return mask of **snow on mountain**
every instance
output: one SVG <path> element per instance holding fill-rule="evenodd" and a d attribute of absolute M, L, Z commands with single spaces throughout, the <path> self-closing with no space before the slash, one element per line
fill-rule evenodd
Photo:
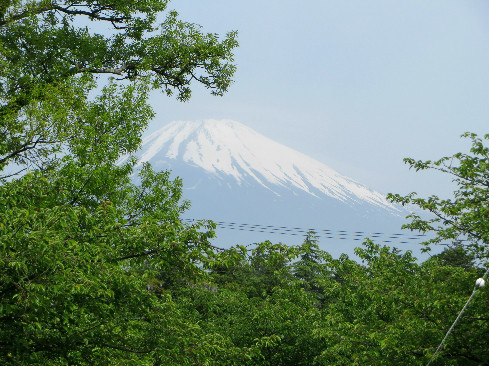
<path fill-rule="evenodd" d="M 313 197 L 326 196 L 350 205 L 366 203 L 390 211 L 397 210 L 383 195 L 364 186 L 352 179 L 342 175 L 324 164 L 262 135 L 242 124 L 231 120 L 205 120 L 201 121 L 178 121 L 168 124 L 146 137 L 143 141 L 140 157 L 140 163 L 149 161 L 154 165 L 163 160 L 184 162 L 185 164 L 203 169 L 207 174 L 223 180 L 231 180 L 239 185 L 254 182 L 278 195 L 285 189 L 294 192 L 304 192 Z"/>
<path fill-rule="evenodd" d="M 388 243 L 394 244 L 398 234 L 391 237 L 389 233 L 399 233 L 407 211 L 388 202 L 383 195 L 341 174 L 322 163 L 266 137 L 240 123 L 229 120 L 205 120 L 201 121 L 180 121 L 169 123 L 143 139 L 142 148 L 138 153 L 139 163 L 150 162 L 155 171 L 171 170 L 171 178 L 180 177 L 183 183 L 182 196 L 191 202 L 191 208 L 181 215 L 183 219 L 210 219 L 217 223 L 230 223 L 236 226 L 234 230 L 218 226 L 213 244 L 224 248 L 237 244 L 246 245 L 267 240 L 294 245 L 302 243 L 303 237 L 309 230 L 333 233 L 322 237 L 320 243 L 325 250 L 335 255 L 346 253 L 353 255 L 353 250 L 370 232 L 375 240 L 384 232 Z M 402 246 L 412 249 L 412 245 L 403 243 Z M 256 227 L 271 228 L 267 232 Z"/>

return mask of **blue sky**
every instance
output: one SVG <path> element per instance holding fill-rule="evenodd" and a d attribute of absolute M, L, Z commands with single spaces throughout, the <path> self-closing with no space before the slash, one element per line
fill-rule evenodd
<path fill-rule="evenodd" d="M 347 1 L 309 0 L 301 2 L 286 0 L 239 1 L 219 0 L 174 0 L 168 7 L 179 12 L 181 19 L 203 25 L 203 31 L 222 34 L 231 30 L 238 30 L 240 46 L 236 53 L 237 71 L 234 84 L 224 97 L 216 98 L 196 85 L 192 99 L 185 104 L 158 94 L 151 96 L 157 115 L 148 132 L 174 120 L 193 120 L 209 118 L 236 120 L 275 140 L 302 152 L 380 192 L 435 194 L 446 195 L 452 188 L 449 178 L 428 173 L 413 173 L 402 162 L 402 157 L 433 159 L 468 149 L 469 144 L 458 138 L 464 131 L 489 134 L 489 2 L 472 0 Z"/>

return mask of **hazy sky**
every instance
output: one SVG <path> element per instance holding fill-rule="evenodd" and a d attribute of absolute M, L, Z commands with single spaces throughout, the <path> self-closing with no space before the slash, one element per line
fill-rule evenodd
<path fill-rule="evenodd" d="M 211 96 L 205 89 L 196 85 L 191 102 L 181 103 L 157 93 L 151 98 L 157 114 L 149 132 L 174 120 L 193 120 L 211 118 L 236 120 L 275 140 L 304 153 L 380 192 L 408 193 L 415 190 L 425 195 L 432 193 L 444 195 L 451 191 L 448 177 L 410 171 L 402 162 L 402 157 L 433 159 L 468 149 L 469 144 L 458 138 L 464 131 L 489 134 L 489 2 L 485 0 L 334 1 L 322 0 L 293 1 L 289 0 L 205 0 L 174 0 L 168 7 L 179 12 L 181 19 L 203 25 L 203 31 L 221 34 L 238 29 L 240 46 L 236 53 L 237 75 L 229 92 L 221 98 Z"/>

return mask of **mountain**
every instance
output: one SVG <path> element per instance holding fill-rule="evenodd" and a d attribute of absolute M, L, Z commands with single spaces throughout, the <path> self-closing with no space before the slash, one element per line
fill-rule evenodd
<path fill-rule="evenodd" d="M 184 197 L 192 201 L 192 207 L 187 216 L 193 218 L 208 218 L 218 221 L 270 225 L 316 228 L 333 230 L 374 231 L 394 232 L 399 230 L 404 212 L 387 201 L 383 195 L 340 173 L 318 161 L 262 135 L 242 124 L 231 120 L 206 120 L 202 121 L 179 121 L 168 124 L 144 138 L 139 158 L 141 163 L 150 162 L 156 170 L 172 169 L 173 175 L 182 177 Z M 267 239 L 268 235 L 262 235 L 262 240 Z M 229 238 L 237 236 L 235 231 Z"/>

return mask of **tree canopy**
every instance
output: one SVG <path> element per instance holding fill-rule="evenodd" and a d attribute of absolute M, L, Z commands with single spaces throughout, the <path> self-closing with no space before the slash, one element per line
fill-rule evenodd
<path fill-rule="evenodd" d="M 116 164 L 121 155 L 133 153 L 139 146 L 142 132 L 154 114 L 146 100 L 151 89 L 158 89 L 183 101 L 189 99 L 192 82 L 198 83 L 220 96 L 229 88 L 234 70 L 232 51 L 237 45 L 235 31 L 220 39 L 217 35 L 202 33 L 199 26 L 181 21 L 175 12 L 166 12 L 167 2 L 155 0 L 136 1 L 132 0 L 105 1 L 7 0 L 0 4 L 0 354 L 1 364 L 152 364 L 160 358 L 166 364 L 181 364 L 175 343 L 188 330 L 167 296 L 159 300 L 146 287 L 155 274 L 171 270 L 188 281 L 203 274 L 202 264 L 215 255 L 207 239 L 213 235 L 211 224 L 183 225 L 178 218 L 189 203 L 181 200 L 181 181 L 171 180 L 168 172 L 156 173 L 147 165 L 139 173 L 139 185 L 132 182 L 134 158 L 121 165 Z"/>
<path fill-rule="evenodd" d="M 222 41 L 216 34 L 203 34 L 198 26 L 179 20 L 175 12 L 169 12 L 161 23 L 157 23 L 167 5 L 165 0 L 84 1 L 76 2 L 49 0 L 9 0 L 2 3 L 0 16 L 0 170 L 10 163 L 40 165 L 47 156 L 66 147 L 79 158 L 81 139 L 103 143 L 106 153 L 112 152 L 112 158 L 134 150 L 138 146 L 141 129 L 145 127 L 152 114 L 146 103 L 148 89 L 159 89 L 169 95 L 176 93 L 179 100 L 186 100 L 191 96 L 191 82 L 197 82 L 210 89 L 213 94 L 222 95 L 229 87 L 234 70 L 232 50 L 237 46 L 236 33 L 231 31 Z M 97 93 L 97 82 L 101 75 L 111 75 L 123 83 L 112 85 Z M 100 138 L 119 130 L 127 131 L 125 139 L 114 133 L 108 142 Z M 98 94 L 98 98 L 90 98 L 90 92 Z"/>
<path fill-rule="evenodd" d="M 405 196 L 391 194 L 387 197 L 392 201 L 406 205 L 415 205 L 432 214 L 432 218 L 426 219 L 416 214 L 411 215 L 411 222 L 404 227 L 425 232 L 432 232 L 436 234 L 434 238 L 426 242 L 426 245 L 448 241 L 464 240 L 471 253 L 478 258 L 487 260 L 489 256 L 489 227 L 487 223 L 489 219 L 489 147 L 484 144 L 484 140 L 489 140 L 489 134 L 482 139 L 472 133 L 465 133 L 462 137 L 470 139 L 472 146 L 469 153 L 459 153 L 433 161 L 420 161 L 410 158 L 404 160 L 409 166 L 417 171 L 430 169 L 438 171 L 450 176 L 457 186 L 453 198 L 443 199 L 433 195 L 426 199 L 417 197 L 416 193 Z"/>

